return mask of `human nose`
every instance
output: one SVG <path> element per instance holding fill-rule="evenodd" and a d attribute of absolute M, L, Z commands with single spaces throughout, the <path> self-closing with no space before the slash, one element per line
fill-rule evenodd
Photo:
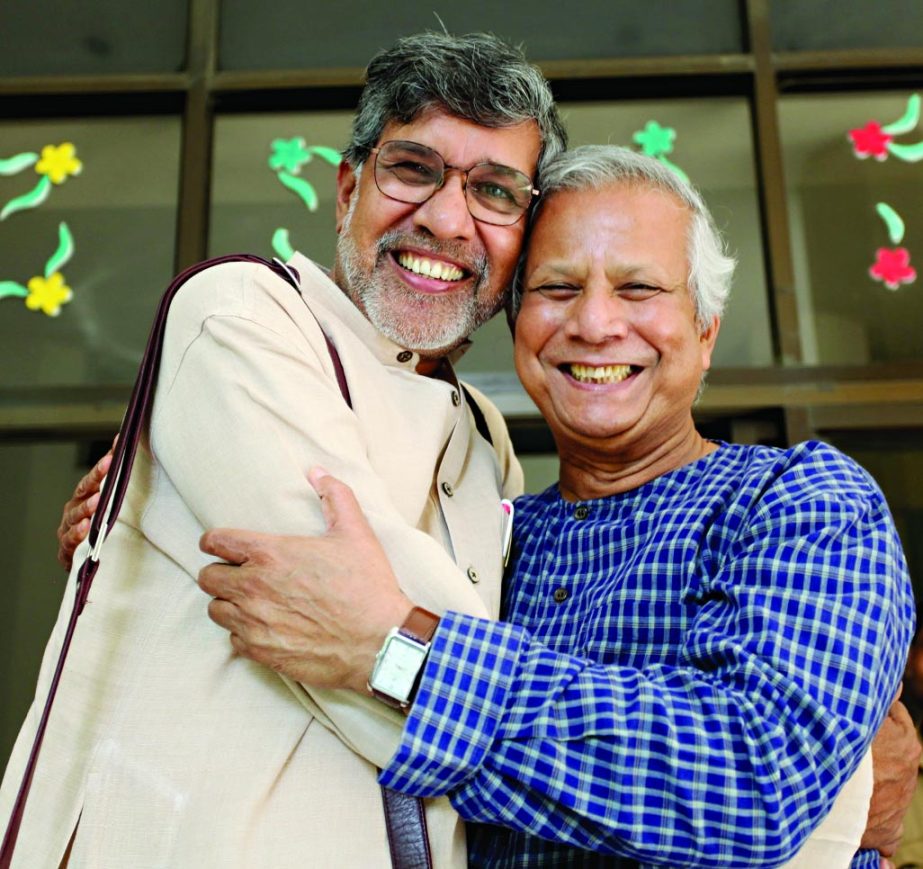
<path fill-rule="evenodd" d="M 447 166 L 444 182 L 429 199 L 419 205 L 414 214 L 414 224 L 429 231 L 434 237 L 445 239 L 459 238 L 466 239 L 472 238 L 475 233 L 474 220 L 468 208 L 465 186 L 466 182 L 466 173 Z"/>
<path fill-rule="evenodd" d="M 612 339 L 624 337 L 629 331 L 629 304 L 609 287 L 592 287 L 588 286 L 574 299 L 567 312 L 567 319 L 564 325 L 564 331 L 567 337 L 587 343 L 597 345 Z"/>

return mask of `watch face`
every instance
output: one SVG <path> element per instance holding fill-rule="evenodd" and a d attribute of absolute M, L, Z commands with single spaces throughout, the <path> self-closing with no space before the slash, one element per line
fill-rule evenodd
<path fill-rule="evenodd" d="M 402 702 L 407 700 L 426 655 L 427 647 L 396 633 L 391 637 L 383 650 L 374 670 L 370 683 L 373 689 Z"/>

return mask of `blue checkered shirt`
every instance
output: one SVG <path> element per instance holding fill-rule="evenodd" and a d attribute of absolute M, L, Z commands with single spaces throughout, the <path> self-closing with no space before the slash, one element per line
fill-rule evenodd
<path fill-rule="evenodd" d="M 913 600 L 907 569 L 891 516 L 876 484 L 858 465 L 826 445 L 809 442 L 786 451 L 730 445 L 627 493 L 578 504 L 561 500 L 556 487 L 517 502 L 514 569 L 506 590 L 504 624 L 449 613 L 439 627 L 399 749 L 380 777 L 383 784 L 420 796 L 447 794 L 469 824 L 469 863 L 487 867 L 752 867 L 777 865 L 790 858 L 825 814 L 877 731 L 899 683 L 913 626 Z M 852 866 L 878 867 L 877 852 L 859 852 Z"/>

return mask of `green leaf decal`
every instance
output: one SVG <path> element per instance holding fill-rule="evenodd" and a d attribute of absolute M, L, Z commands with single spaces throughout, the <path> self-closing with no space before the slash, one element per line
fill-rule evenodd
<path fill-rule="evenodd" d="M 317 210 L 318 206 L 318 197 L 312 185 L 307 181 L 284 172 L 279 172 L 278 177 L 283 185 L 294 192 L 303 200 L 309 211 L 313 212 Z"/>
<path fill-rule="evenodd" d="M 664 165 L 673 172 L 681 179 L 689 184 L 689 179 L 685 172 L 662 155 L 661 155 L 656 158 Z"/>
<path fill-rule="evenodd" d="M 10 176 L 17 173 L 35 164 L 39 158 L 37 153 L 24 152 L 7 159 L 0 159 L 0 175 Z"/>
<path fill-rule="evenodd" d="M 342 159 L 341 153 L 335 149 L 325 146 L 314 145 L 308 148 L 309 151 L 320 157 L 334 167 L 338 167 Z"/>
<path fill-rule="evenodd" d="M 58 271 L 70 260 L 74 253 L 75 248 L 72 235 L 66 223 L 62 222 L 59 225 L 59 244 L 57 250 L 54 252 L 45 265 L 44 274 L 46 278 L 50 277 L 54 272 Z"/>
<path fill-rule="evenodd" d="M 0 211 L 0 222 L 16 212 L 37 207 L 46 200 L 53 184 L 47 176 L 43 176 L 39 181 L 34 189 L 28 193 L 10 200 Z"/>
<path fill-rule="evenodd" d="M 904 115 L 897 121 L 881 128 L 883 132 L 893 136 L 900 135 L 908 132 L 915 128 L 919 120 L 921 99 L 919 94 L 913 94 L 908 99 L 907 108 Z"/>
<path fill-rule="evenodd" d="M 284 261 L 288 261 L 295 252 L 290 243 L 289 238 L 289 230 L 283 227 L 277 229 L 272 236 L 272 247 L 277 256 Z"/>
<path fill-rule="evenodd" d="M 904 222 L 893 208 L 885 203 L 881 202 L 876 204 L 876 211 L 885 223 L 889 236 L 890 240 L 893 245 L 899 245 L 903 239 L 905 228 Z"/>
<path fill-rule="evenodd" d="M 0 281 L 0 298 L 8 297 L 12 296 L 17 297 L 25 297 L 29 294 L 27 288 L 13 281 Z"/>
<path fill-rule="evenodd" d="M 923 159 L 923 142 L 916 143 L 911 145 L 903 145 L 889 142 L 887 146 L 888 150 L 896 157 L 907 162 L 917 162 Z"/>

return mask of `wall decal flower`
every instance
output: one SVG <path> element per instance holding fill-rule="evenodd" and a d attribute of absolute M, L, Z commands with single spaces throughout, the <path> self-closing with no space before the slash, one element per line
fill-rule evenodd
<path fill-rule="evenodd" d="M 915 269 L 910 266 L 910 253 L 905 247 L 891 248 L 879 248 L 876 252 L 876 261 L 869 270 L 870 276 L 879 281 L 883 282 L 888 289 L 896 290 L 903 284 L 909 284 L 915 281 L 917 275 Z"/>
<path fill-rule="evenodd" d="M 663 126 L 654 120 L 650 120 L 645 125 L 643 129 L 635 132 L 632 139 L 640 148 L 642 153 L 657 159 L 684 180 L 689 181 L 688 176 L 677 166 L 668 159 L 665 155 L 672 153 L 677 133 L 674 128 Z"/>
<path fill-rule="evenodd" d="M 880 124 L 874 121 L 869 121 L 864 127 L 850 130 L 848 135 L 852 142 L 855 155 L 862 160 L 871 156 L 880 161 L 886 160 L 888 153 L 888 146 L 893 138 L 883 131 Z"/>
<path fill-rule="evenodd" d="M 42 275 L 32 276 L 25 286 L 15 281 L 0 281 L 0 298 L 23 298 L 27 307 L 34 311 L 40 311 L 51 317 L 58 316 L 63 305 L 71 301 L 73 297 L 73 291 L 66 283 L 61 270 L 71 259 L 75 249 L 72 235 L 66 223 L 62 222 L 59 226 L 59 245 L 45 264 Z"/>
<path fill-rule="evenodd" d="M 890 124 L 883 125 L 872 119 L 862 127 L 849 130 L 847 136 L 851 142 L 855 156 L 863 160 L 871 156 L 880 162 L 888 158 L 889 154 L 905 162 L 916 162 L 923 159 L 923 142 L 905 144 L 894 142 L 895 137 L 910 132 L 917 126 L 920 117 L 921 99 L 920 94 L 914 94 L 909 97 L 904 114 L 896 121 Z"/>
<path fill-rule="evenodd" d="M 55 272 L 46 278 L 39 276 L 35 276 L 28 281 L 28 295 L 25 299 L 26 306 L 31 310 L 40 310 L 49 316 L 55 317 L 60 314 L 61 306 L 71 300 L 73 296 L 71 288 L 66 285 L 61 272 Z"/>
<path fill-rule="evenodd" d="M 312 160 L 312 154 L 307 148 L 305 141 L 302 137 L 295 137 L 291 139 L 276 139 L 271 142 L 272 154 L 269 159 L 269 167 L 275 171 L 283 170 L 289 173 L 299 173 L 302 165 Z"/>
<path fill-rule="evenodd" d="M 869 275 L 874 279 L 882 282 L 889 290 L 897 290 L 901 285 L 913 283 L 917 276 L 916 271 L 910 264 L 910 253 L 907 248 L 899 246 L 903 240 L 905 229 L 904 222 L 895 210 L 886 203 L 877 203 L 876 211 L 885 223 L 893 248 L 882 247 L 877 249 L 875 261 L 869 270 Z"/>
<path fill-rule="evenodd" d="M 65 142 L 58 146 L 47 145 L 42 149 L 41 157 L 35 166 L 35 171 L 40 174 L 45 175 L 56 185 L 60 185 L 70 176 L 75 176 L 80 174 L 82 170 L 82 163 L 76 156 L 76 148 L 71 142 Z"/>
<path fill-rule="evenodd" d="M 0 221 L 20 211 L 34 208 L 40 205 L 48 198 L 53 186 L 62 184 L 70 177 L 79 175 L 83 167 L 82 162 L 77 158 L 75 146 L 68 141 L 57 145 L 45 145 L 40 155 L 30 152 L 24 152 L 5 159 L 0 159 L 0 175 L 14 175 L 30 167 L 41 176 L 33 189 L 8 201 L 0 210 Z"/>

